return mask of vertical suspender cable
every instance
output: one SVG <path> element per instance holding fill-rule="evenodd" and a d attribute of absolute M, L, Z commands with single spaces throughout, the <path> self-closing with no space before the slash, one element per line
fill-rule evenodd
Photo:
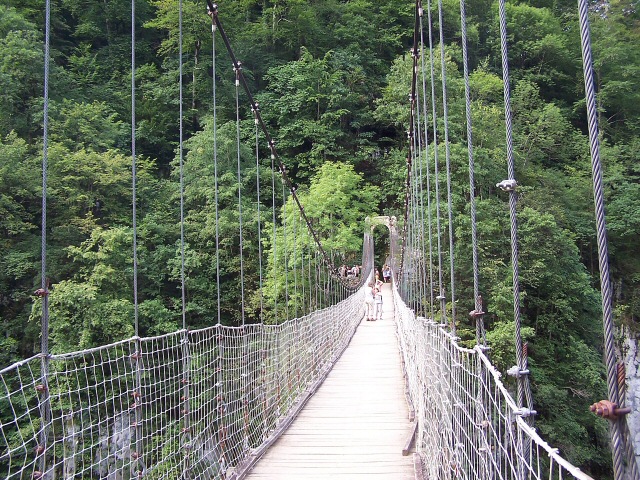
<path fill-rule="evenodd" d="M 217 433 L 218 437 L 216 443 L 219 448 L 219 459 L 221 474 L 226 473 L 227 463 L 226 459 L 225 418 L 224 375 L 223 368 L 224 342 L 222 342 L 221 309 L 220 264 L 220 239 L 218 197 L 219 184 L 218 179 L 217 144 L 217 107 L 216 72 L 216 24 L 212 22 L 212 80 L 213 138 L 214 184 L 215 218 L 216 222 L 215 233 L 216 255 L 216 281 L 217 303 L 217 315 L 216 336 L 218 348 L 216 350 L 215 394 L 216 402 Z"/>
<path fill-rule="evenodd" d="M 133 285 L 134 307 L 135 331 L 135 337 L 139 336 L 138 307 L 138 280 L 137 276 L 138 270 L 137 245 L 137 194 L 136 189 L 137 181 L 136 177 L 137 173 L 136 158 L 136 135 L 135 92 L 135 76 L 136 72 L 135 57 L 135 0 L 131 0 L 131 5 L 131 135 L 132 157 L 132 215 L 133 237 Z"/>
<path fill-rule="evenodd" d="M 240 144 L 240 118 L 239 95 L 240 80 L 239 79 L 241 66 L 233 66 L 236 75 L 235 86 L 236 114 L 236 138 L 237 160 L 238 201 L 239 238 L 240 277 L 241 295 L 241 318 L 242 326 L 245 326 L 245 309 L 244 286 L 244 270 L 243 247 L 242 191 L 241 161 Z"/>
<path fill-rule="evenodd" d="M 183 329 L 186 329 L 185 284 L 185 247 L 184 224 L 184 178 L 183 133 L 183 41 L 183 4 L 181 0 L 179 2 L 179 164 L 180 186 L 180 238 L 181 266 L 181 287 L 182 309 L 182 321 Z"/>
<path fill-rule="evenodd" d="M 430 301 L 430 318 L 433 319 L 434 315 L 433 264 L 433 251 L 431 201 L 430 170 L 429 164 L 430 158 L 428 134 L 428 119 L 425 58 L 424 45 L 423 16 L 424 11 L 420 3 L 419 13 L 420 29 L 420 46 L 422 90 L 422 100 L 424 116 L 425 155 L 426 163 L 427 201 L 428 227 L 429 261 L 429 279 Z M 437 144 L 433 146 L 437 149 Z"/>
<path fill-rule="evenodd" d="M 135 384 L 135 389 L 141 399 L 141 387 L 142 383 L 141 368 L 141 358 L 142 346 L 139 335 L 138 286 L 138 267 L 137 244 L 137 176 L 136 153 L 136 90 L 135 79 L 136 75 L 135 48 L 135 0 L 131 0 L 131 138 L 132 160 L 132 217 L 133 239 L 133 285 L 134 307 L 135 334 L 136 340 L 136 360 L 135 365 L 136 369 Z M 138 455 L 136 462 L 141 465 L 143 460 L 140 454 L 143 450 L 142 437 L 141 404 L 136 400 L 134 409 L 136 425 L 135 429 L 134 450 Z M 145 470 L 142 466 L 138 472 Z M 134 474 L 133 465 L 131 469 Z"/>
<path fill-rule="evenodd" d="M 414 131 L 413 140 L 414 144 L 412 165 L 413 187 L 413 224 L 414 262 L 417 266 L 413 269 L 415 273 L 422 265 L 424 261 L 417 261 L 424 258 L 417 254 L 421 252 L 420 241 L 423 235 L 419 227 L 420 223 L 419 218 L 420 209 L 418 181 L 418 169 L 419 147 L 419 123 L 417 89 L 416 91 L 416 100 L 415 104 L 416 120 L 413 125 Z M 423 294 L 424 284 L 421 280 L 421 275 L 419 276 L 414 273 L 414 281 L 416 285 L 416 306 L 415 310 L 417 315 L 423 315 L 422 308 L 424 295 Z"/>
<path fill-rule="evenodd" d="M 307 253 L 309 254 L 308 259 L 308 274 L 309 296 L 309 312 L 313 311 L 314 310 L 313 303 L 313 284 L 311 274 L 312 254 L 311 250 L 311 246 L 309 244 L 308 248 L 309 252 Z"/>
<path fill-rule="evenodd" d="M 508 181 L 512 186 L 509 191 L 509 205 L 511 225 L 511 247 L 513 282 L 513 301 L 515 328 L 515 338 L 518 373 L 517 372 L 518 384 L 517 399 L 519 407 L 523 407 L 525 395 L 527 399 L 527 408 L 531 410 L 533 402 L 529 382 L 527 363 L 527 358 L 523 348 L 521 333 L 520 299 L 519 290 L 518 255 L 517 228 L 517 215 L 516 211 L 517 195 L 515 188 L 515 172 L 513 152 L 512 127 L 512 117 L 510 103 L 510 91 L 508 62 L 505 0 L 500 0 L 499 7 L 502 61 L 506 135 L 508 174 Z"/>
<path fill-rule="evenodd" d="M 465 0 L 460 0 L 463 65 L 465 89 L 465 102 L 469 173 L 469 183 L 472 247 L 473 279 L 473 290 L 475 306 L 474 315 L 476 323 L 476 342 L 482 346 L 486 346 L 486 339 L 482 311 L 482 302 L 479 293 L 479 276 L 478 253 L 477 230 L 475 193 L 475 170 L 473 152 L 472 123 L 471 112 L 470 89 L 468 62 L 466 14 Z"/>
<path fill-rule="evenodd" d="M 451 181 L 450 154 L 449 132 L 448 125 L 448 103 L 446 81 L 446 71 L 443 24 L 442 0 L 438 0 L 439 33 L 440 37 L 441 70 L 443 113 L 444 134 L 447 184 L 447 190 L 449 245 L 451 304 L 451 331 L 455 336 L 456 326 L 456 306 L 455 287 L 454 264 L 454 249 L 452 204 Z"/>
<path fill-rule="evenodd" d="M 47 272 L 47 188 L 48 166 L 48 135 L 49 113 L 49 77 L 50 55 L 50 19 L 51 9 L 50 0 L 46 0 L 45 15 L 44 75 L 43 144 L 42 171 L 42 201 L 41 224 L 41 287 L 35 294 L 42 298 L 41 332 L 41 389 L 39 393 L 40 411 L 42 422 L 39 432 L 36 466 L 43 475 L 46 470 L 46 455 L 50 422 L 51 424 L 50 403 L 48 384 L 49 362 L 49 308 Z"/>
<path fill-rule="evenodd" d="M 218 188 L 217 142 L 217 102 L 216 79 L 216 44 L 215 40 L 216 34 L 216 25 L 212 22 L 212 86 L 213 130 L 213 150 L 214 172 L 214 191 L 215 213 L 215 244 L 216 266 L 216 282 L 217 304 L 217 324 L 220 325 L 221 321 L 221 303 L 220 280 L 220 272 L 219 239 L 220 235 L 219 228 Z"/>
<path fill-rule="evenodd" d="M 433 127 L 434 149 L 434 164 L 435 186 L 436 212 L 436 220 L 438 260 L 438 284 L 439 292 L 438 299 L 440 303 L 442 323 L 446 323 L 446 298 L 444 292 L 443 282 L 442 263 L 441 235 L 440 214 L 439 179 L 439 161 L 437 135 L 437 122 L 436 105 L 435 86 L 434 63 L 432 29 L 431 2 L 428 0 L 428 5 L 427 9 L 428 15 L 428 21 L 430 61 L 431 92 L 432 102 Z"/>
<path fill-rule="evenodd" d="M 297 222 L 298 216 L 294 211 L 293 220 L 293 263 L 294 285 L 294 318 L 298 318 L 298 299 L 297 301 L 298 293 L 297 270 Z"/>
<path fill-rule="evenodd" d="M 180 187 L 180 244 L 181 266 L 181 290 L 182 312 L 182 343 L 183 393 L 182 398 L 184 403 L 182 411 L 183 419 L 183 445 L 188 445 L 190 441 L 190 419 L 189 415 L 190 409 L 190 389 L 189 385 L 190 375 L 190 358 L 189 339 L 186 321 L 185 268 L 185 245 L 184 222 L 184 170 L 183 133 L 183 1 L 179 0 L 179 7 L 179 165 Z M 183 468 L 185 480 L 191 478 L 189 450 L 185 448 Z"/>
<path fill-rule="evenodd" d="M 593 74 L 593 62 L 592 58 L 588 12 L 588 3 L 584 0 L 578 0 L 585 91 L 587 104 L 588 126 L 592 167 L 594 199 L 596 219 L 599 265 L 601 285 L 601 298 L 603 314 L 604 336 L 608 392 L 609 400 L 619 406 L 623 408 L 617 377 L 617 370 L 614 337 L 614 327 L 612 309 L 612 296 L 608 260 L 609 262 L 607 232 L 604 203 L 603 178 L 599 147 L 596 98 Z M 632 480 L 638 480 L 639 476 L 635 453 L 627 435 L 627 425 L 624 416 L 619 416 L 617 420 L 612 420 L 610 432 L 611 437 L 614 472 L 614 479 L 619 480 L 626 478 L 623 463 L 623 455 L 626 453 Z"/>
<path fill-rule="evenodd" d="M 419 201 L 420 247 L 422 262 L 421 274 L 420 281 L 423 287 L 424 296 L 422 302 L 426 302 L 427 295 L 426 289 L 431 287 L 427 280 L 427 256 L 424 231 L 425 231 L 424 204 L 424 186 L 423 167 L 424 155 L 423 142 L 425 142 L 425 148 L 427 137 L 426 132 L 422 133 L 422 124 L 420 116 L 420 97 L 419 90 L 416 90 L 416 120 L 418 147 L 418 154 L 417 158 L 418 168 Z M 423 307 L 422 315 L 426 316 L 426 307 Z"/>
<path fill-rule="evenodd" d="M 416 95 L 416 78 L 418 46 L 418 22 L 419 0 L 417 0 L 415 7 L 414 41 L 412 51 L 412 71 L 411 92 L 409 97 L 410 103 L 410 110 L 408 134 L 409 151 L 407 155 L 406 163 L 407 167 L 405 185 L 404 212 L 404 218 L 400 264 L 400 269 L 397 274 L 400 280 L 401 289 L 401 293 L 405 302 L 409 303 L 408 278 L 408 272 L 407 265 L 411 263 L 410 257 L 411 253 L 407 254 L 407 244 L 409 229 L 410 198 L 412 193 L 412 165 L 414 153 L 413 128 L 415 121 Z M 375 259 L 371 259 L 372 263 Z"/>
<path fill-rule="evenodd" d="M 247 378 L 249 355 L 249 349 L 246 331 L 244 330 L 245 324 L 245 305 L 244 282 L 244 263 L 243 252 L 244 248 L 243 229 L 242 193 L 241 152 L 240 145 L 240 110 L 239 99 L 240 75 L 241 63 L 234 64 L 235 80 L 236 122 L 236 141 L 237 163 L 238 202 L 240 272 L 241 302 L 241 324 L 243 328 L 242 342 L 243 346 L 243 350 L 241 364 L 241 378 Z M 246 381 L 243 380 L 241 390 L 242 405 L 243 413 L 242 417 L 243 429 L 243 441 L 242 450 L 243 454 L 249 447 L 248 420 L 248 402 L 246 388 Z"/>
<path fill-rule="evenodd" d="M 274 299 L 274 317 L 275 323 L 278 323 L 278 304 L 277 300 L 278 294 L 278 280 L 277 257 L 277 239 L 276 216 L 275 174 L 275 156 L 272 152 L 271 157 L 271 167 L 272 199 L 272 222 L 273 226 L 272 231 L 273 266 L 273 277 Z"/>
<path fill-rule="evenodd" d="M 306 301 L 305 273 L 305 244 L 303 239 L 301 247 L 301 278 L 302 292 L 301 303 L 302 315 L 306 315 L 307 311 L 305 307 Z"/>
<path fill-rule="evenodd" d="M 286 233 L 287 229 L 286 215 L 287 213 L 287 203 L 285 186 L 283 181 L 282 186 L 282 193 L 283 209 L 282 213 L 283 235 L 283 249 L 285 281 L 285 297 L 284 295 L 285 314 L 287 321 L 289 318 L 289 305 L 288 282 L 288 254 Z"/>
<path fill-rule="evenodd" d="M 259 259 L 259 284 L 260 306 L 260 324 L 264 323 L 263 313 L 264 309 L 263 278 L 262 248 L 261 229 L 261 219 L 260 196 L 260 175 L 259 152 L 259 139 L 258 120 L 255 115 L 256 113 L 254 110 L 255 130 L 255 141 L 256 163 L 256 180 L 257 202 L 257 235 Z"/>

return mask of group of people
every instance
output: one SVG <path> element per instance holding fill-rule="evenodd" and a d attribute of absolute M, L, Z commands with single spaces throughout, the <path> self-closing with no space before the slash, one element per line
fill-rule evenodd
<path fill-rule="evenodd" d="M 382 320 L 382 310 L 383 304 L 382 291 L 382 287 L 384 283 L 379 277 L 379 273 L 376 272 L 375 277 L 375 281 L 369 283 L 365 290 L 366 319 L 368 321 Z"/>
<path fill-rule="evenodd" d="M 382 272 L 382 276 L 384 280 L 384 283 L 389 283 L 391 280 L 391 269 L 389 265 L 387 264 L 386 263 L 383 267 Z"/>
<path fill-rule="evenodd" d="M 357 278 L 360 274 L 361 266 L 357 265 L 355 265 L 352 267 L 348 267 L 344 264 L 339 267 L 338 271 L 340 276 L 344 278 Z"/>

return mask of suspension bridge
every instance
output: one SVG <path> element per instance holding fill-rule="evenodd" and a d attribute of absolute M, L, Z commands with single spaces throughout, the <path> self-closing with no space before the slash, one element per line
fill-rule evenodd
<path fill-rule="evenodd" d="M 0 370 L 0 404 L 5 416 L 0 428 L 0 472 L 6 479 L 134 479 L 338 478 L 511 479 L 592 478 L 568 462 L 538 435 L 532 423 L 536 413 L 530 388 L 526 346 L 520 337 L 515 171 L 513 165 L 504 1 L 500 2 L 508 166 L 508 179 L 498 184 L 510 198 L 516 362 L 511 372 L 518 386 L 514 398 L 488 357 L 478 283 L 475 207 L 471 196 L 474 254 L 474 310 L 470 313 L 476 327 L 476 345 L 472 348 L 461 347 L 456 336 L 455 285 L 452 242 L 449 247 L 451 288 L 444 287 L 441 239 L 438 148 L 434 152 L 435 219 L 431 219 L 431 197 L 420 190 L 425 181 L 429 184 L 427 121 L 432 117 L 431 138 L 437 145 L 432 14 L 437 11 L 441 47 L 445 158 L 448 198 L 451 190 L 448 142 L 442 3 L 424 6 L 417 1 L 413 56 L 404 219 L 377 216 L 364 221 L 362 272 L 350 280 L 339 275 L 296 194 L 225 33 L 217 5 L 208 4 L 214 40 L 219 34 L 232 59 L 237 89 L 245 88 L 256 124 L 270 149 L 273 171 L 280 173 L 312 242 L 293 277 L 308 275 L 307 291 L 285 295 L 286 320 L 276 324 L 244 324 L 244 297 L 242 324 L 235 327 L 220 324 L 195 331 L 185 326 L 170 334 L 145 338 L 137 335 L 112 344 L 64 354 L 51 354 L 47 343 L 49 287 L 46 272 L 46 242 L 47 80 L 45 84 L 45 143 L 43 167 L 43 243 L 42 284 L 37 293 L 43 304 L 41 353 Z M 613 366 L 608 365 L 610 403 L 601 402 L 593 410 L 610 420 L 615 477 L 638 480 L 637 466 L 630 451 L 623 404 Z M 389 229 L 392 282 L 383 286 L 383 315 L 376 322 L 367 322 L 365 299 L 374 280 L 373 236 L 377 228 Z M 587 101 L 591 121 L 594 107 L 586 2 L 580 2 Z M 472 141 L 466 45 L 465 4 L 461 1 L 470 184 L 474 192 Z M 603 220 L 596 124 L 590 122 L 597 220 Z M 612 346 L 608 271 L 602 269 L 605 345 Z M 135 228 L 135 121 L 133 117 L 133 196 Z M 242 211 L 239 200 L 240 262 L 242 266 Z M 45 52 L 48 56 L 50 4 L 47 0 L 47 30 Z M 135 117 L 135 82 L 132 74 L 132 112 Z M 184 244 L 183 240 L 182 291 L 184 305 Z M 450 199 L 448 228 L 452 228 Z M 137 268 L 134 239 L 134 275 Z"/>

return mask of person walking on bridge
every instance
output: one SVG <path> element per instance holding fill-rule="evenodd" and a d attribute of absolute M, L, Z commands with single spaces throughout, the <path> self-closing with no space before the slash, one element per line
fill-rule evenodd
<path fill-rule="evenodd" d="M 365 288 L 365 298 L 366 320 L 369 321 L 375 321 L 374 314 L 374 283 L 369 283 Z"/>
<path fill-rule="evenodd" d="M 374 290 L 374 301 L 375 305 L 374 312 L 374 318 L 377 320 L 382 320 L 382 310 L 383 304 L 382 289 L 382 285 L 378 285 Z"/>

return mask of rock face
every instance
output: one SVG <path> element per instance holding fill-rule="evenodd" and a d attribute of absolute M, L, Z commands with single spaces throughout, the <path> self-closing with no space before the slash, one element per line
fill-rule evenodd
<path fill-rule="evenodd" d="M 625 406 L 631 407 L 631 412 L 627 417 L 631 438 L 635 453 L 636 461 L 640 467 L 640 354 L 638 346 L 639 340 L 638 335 L 631 332 L 627 331 L 624 336 L 623 352 L 626 369 L 626 378 L 627 386 Z"/>

